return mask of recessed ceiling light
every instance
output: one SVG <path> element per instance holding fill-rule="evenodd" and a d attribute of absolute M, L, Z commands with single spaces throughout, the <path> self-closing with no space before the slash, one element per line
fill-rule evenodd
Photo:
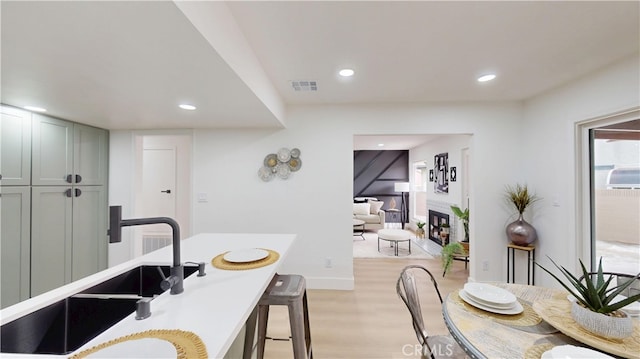
<path fill-rule="evenodd" d="M 478 82 L 485 82 L 490 81 L 496 78 L 496 75 L 494 74 L 487 74 L 482 76 L 477 79 Z"/>
<path fill-rule="evenodd" d="M 346 68 L 348 69 L 343 69 L 339 71 L 339 75 L 343 76 L 344 77 L 348 77 L 353 76 L 355 72 L 354 71 L 353 69 L 350 69 Z"/>
<path fill-rule="evenodd" d="M 384 143 L 380 143 L 376 146 L 380 147 L 384 147 L 386 145 Z"/>
<path fill-rule="evenodd" d="M 27 106 L 22 107 L 27 110 L 39 112 L 44 112 L 48 111 L 44 108 L 42 108 L 40 107 L 27 105 Z"/>
<path fill-rule="evenodd" d="M 181 104 L 178 106 L 182 109 L 187 110 L 195 110 L 196 108 L 196 106 L 188 104 Z"/>

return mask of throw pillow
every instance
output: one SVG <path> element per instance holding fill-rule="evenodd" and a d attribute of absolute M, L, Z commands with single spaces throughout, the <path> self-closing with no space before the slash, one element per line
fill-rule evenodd
<path fill-rule="evenodd" d="M 366 215 L 370 214 L 370 204 L 368 203 L 354 203 L 353 212 L 356 215 Z"/>
<path fill-rule="evenodd" d="M 370 204 L 370 214 L 378 214 L 379 210 L 380 210 L 384 203 L 383 201 L 371 201 L 367 202 Z"/>

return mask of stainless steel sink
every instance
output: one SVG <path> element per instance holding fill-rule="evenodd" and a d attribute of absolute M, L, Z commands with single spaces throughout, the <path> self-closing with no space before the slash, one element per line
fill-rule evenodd
<path fill-rule="evenodd" d="M 74 351 L 136 310 L 136 302 L 142 297 L 153 297 L 164 292 L 159 286 L 163 278 L 159 272 L 158 267 L 168 276 L 170 266 L 155 266 L 143 265 L 104 281 L 88 289 L 3 325 L 0 328 L 1 353 L 49 354 L 66 354 Z M 184 266 L 185 278 L 198 271 L 198 266 Z"/>

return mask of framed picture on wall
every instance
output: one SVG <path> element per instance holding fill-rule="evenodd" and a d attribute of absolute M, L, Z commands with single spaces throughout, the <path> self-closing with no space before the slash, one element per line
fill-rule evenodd
<path fill-rule="evenodd" d="M 434 170 L 432 169 L 430 170 L 429 171 L 429 182 L 433 182 L 434 180 Z"/>
<path fill-rule="evenodd" d="M 457 178 L 457 168 L 452 166 L 450 169 L 450 174 L 449 178 L 451 182 L 456 182 Z"/>
<path fill-rule="evenodd" d="M 447 177 L 448 171 L 448 153 L 442 153 L 434 156 L 434 170 L 433 168 L 434 176 L 434 191 L 437 193 L 448 193 L 448 186 L 449 182 Z"/>

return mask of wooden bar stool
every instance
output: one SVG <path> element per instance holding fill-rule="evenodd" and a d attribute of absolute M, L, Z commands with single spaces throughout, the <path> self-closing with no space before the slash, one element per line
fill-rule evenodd
<path fill-rule="evenodd" d="M 265 291 L 258 303 L 258 324 L 257 359 L 263 359 L 264 355 L 267 326 L 270 305 L 286 305 L 288 309 L 291 332 L 291 337 L 295 359 L 312 359 L 312 354 L 306 288 L 306 282 L 303 276 L 297 275 L 276 275 L 272 285 Z"/>

